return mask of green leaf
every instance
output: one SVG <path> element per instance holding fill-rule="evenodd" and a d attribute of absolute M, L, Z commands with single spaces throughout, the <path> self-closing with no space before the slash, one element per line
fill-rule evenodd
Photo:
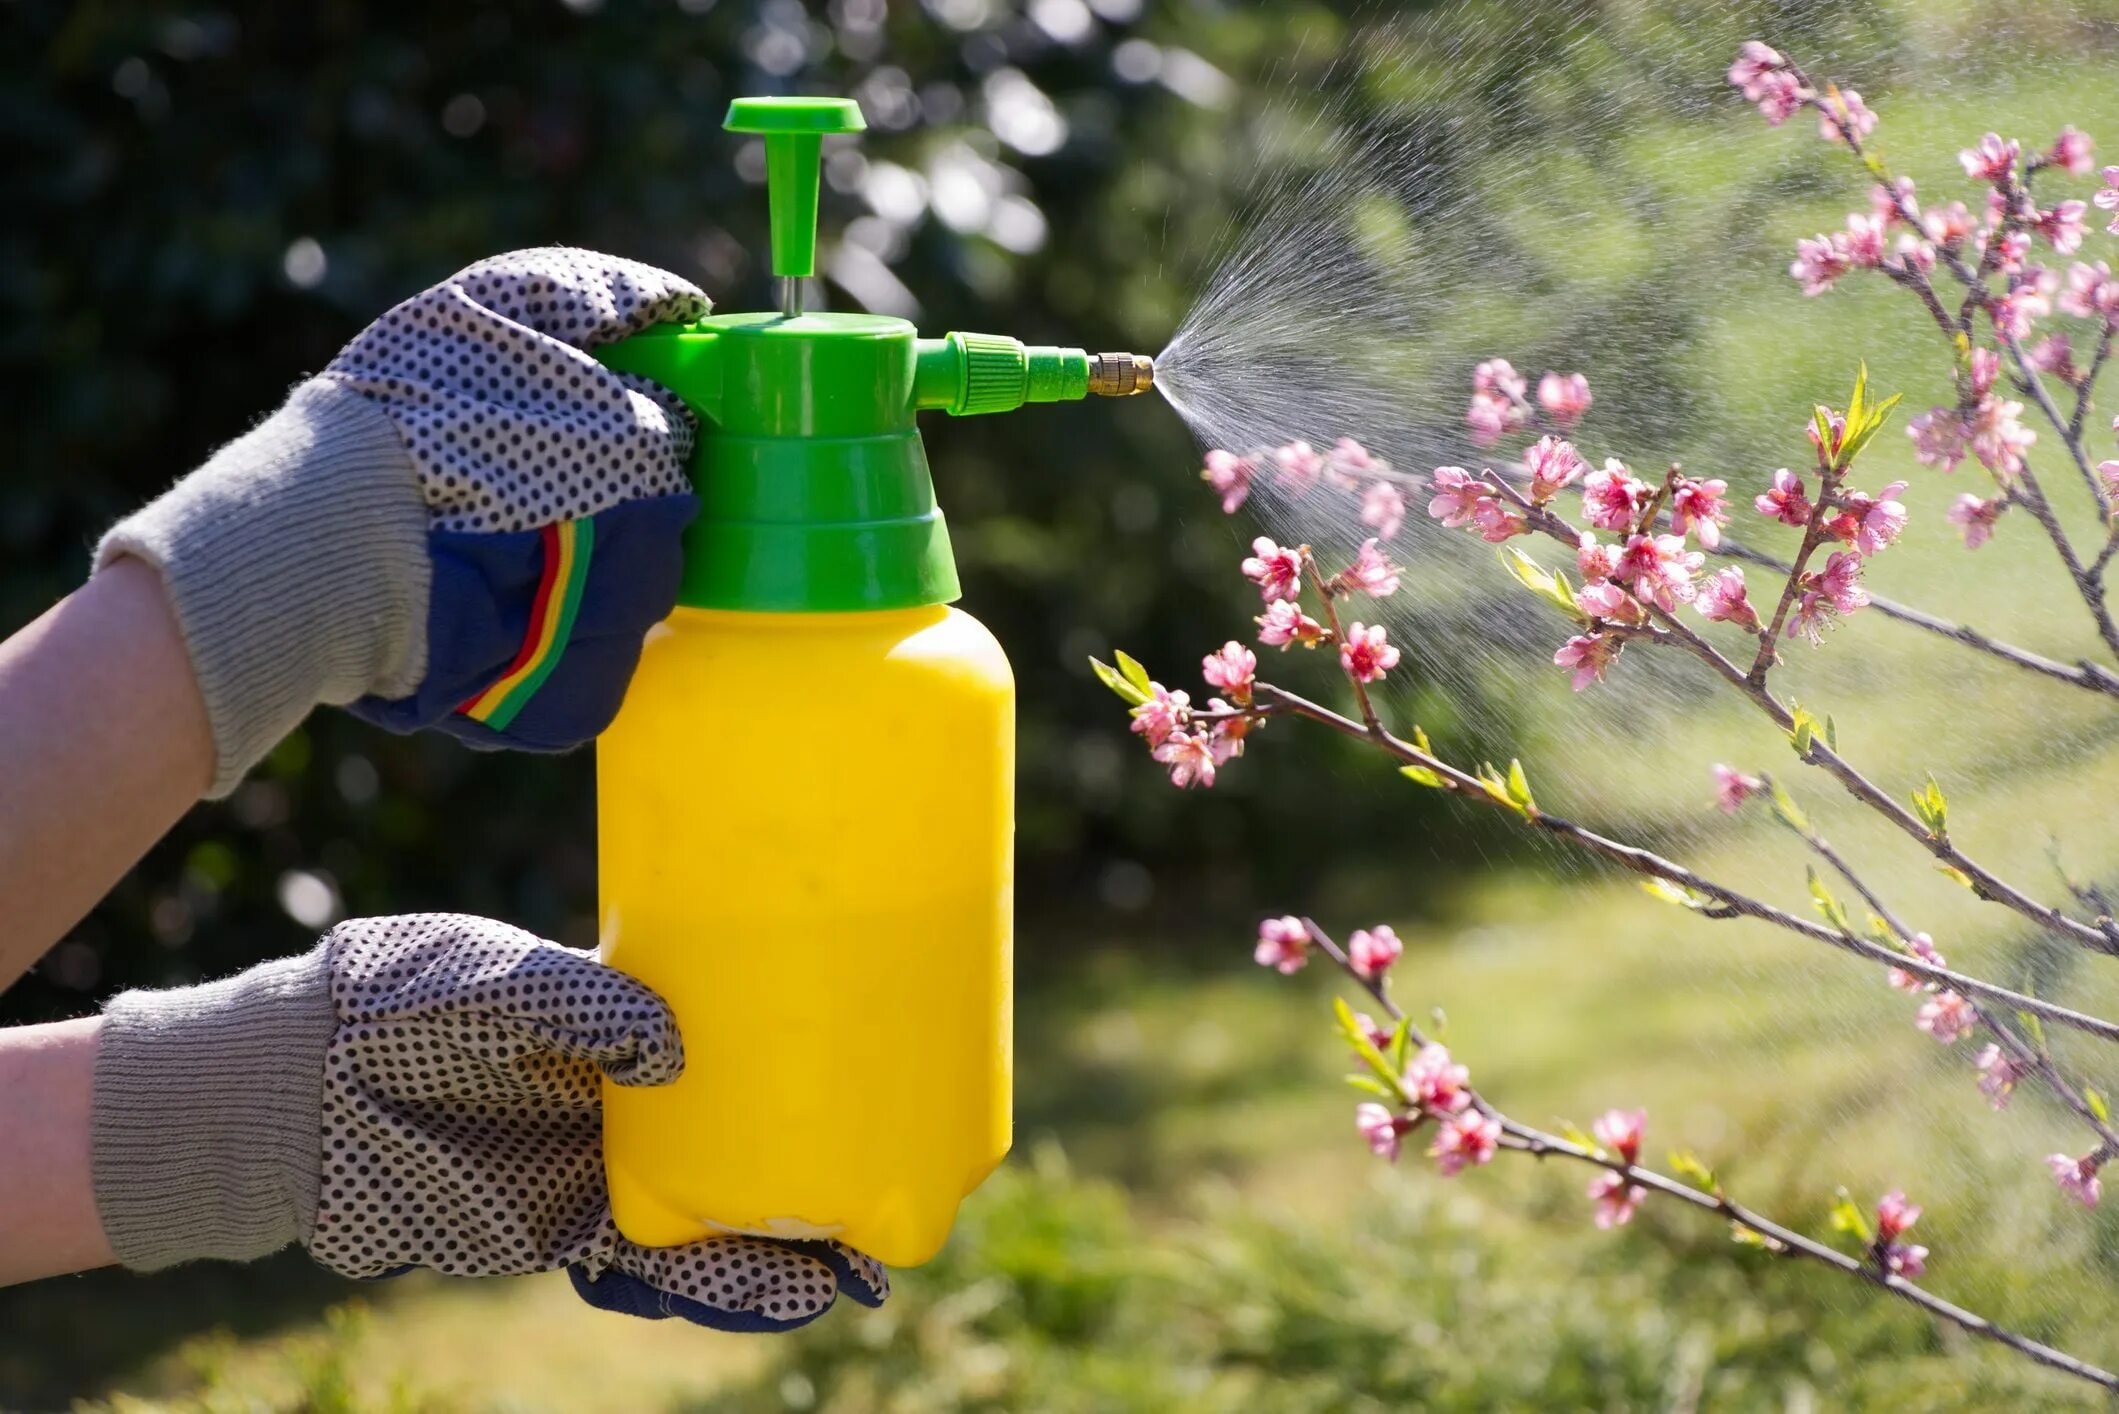
<path fill-rule="evenodd" d="M 1352 1009 L 1343 998 L 1334 997 L 1333 1002 L 1335 1016 L 1347 1041 L 1366 1064 L 1379 1081 L 1397 1092 L 1401 1073 L 1376 1046 Z"/>
<path fill-rule="evenodd" d="M 1148 701 L 1150 695 L 1127 680 L 1121 672 L 1092 656 L 1089 661 L 1098 680 L 1131 706 L 1138 706 Z"/>
<path fill-rule="evenodd" d="M 1396 1073 L 1404 1074 L 1410 1043 L 1410 1019 L 1402 1016 L 1394 1026 L 1390 1043 L 1386 1056 Z"/>
<path fill-rule="evenodd" d="M 1940 839 L 1947 831 L 1947 801 L 1931 771 L 1923 789 L 1913 793 L 1910 798 L 1912 809 L 1931 838 Z"/>
<path fill-rule="evenodd" d="M 1843 1187 L 1830 1210 L 1830 1225 L 1833 1231 L 1854 1236 L 1865 1246 L 1872 1241 L 1872 1235 L 1865 1217 L 1861 1210 L 1852 1200 Z"/>
<path fill-rule="evenodd" d="M 1506 787 L 1510 799 L 1527 815 L 1535 814 L 1536 804 L 1527 782 L 1527 778 L 1519 758 L 1512 758 L 1506 781 Z"/>
<path fill-rule="evenodd" d="M 1357 1073 L 1349 1073 L 1344 1078 L 1347 1084 L 1364 1092 L 1392 1102 L 1401 1104 L 1405 1101 L 1403 1095 L 1369 1074 Z"/>
<path fill-rule="evenodd" d="M 1115 650 L 1114 654 L 1119 669 L 1125 680 L 1142 693 L 1144 697 L 1152 695 L 1152 685 L 1148 674 L 1142 665 L 1122 650 Z"/>
<path fill-rule="evenodd" d="M 1971 876 L 1956 866 L 1947 864 L 1937 864 L 1937 870 L 1965 888 L 1976 892 L 1976 885 Z"/>
<path fill-rule="evenodd" d="M 1854 931 L 1844 908 L 1812 866 L 1807 870 L 1808 886 L 1818 912 L 1827 922 L 1844 934 L 1852 936 Z"/>
<path fill-rule="evenodd" d="M 2041 1019 L 2035 1012 L 2019 1009 L 2016 1014 L 2019 1020 L 2039 1051 L 2043 1052 L 2046 1048 L 2046 1041 Z"/>
<path fill-rule="evenodd" d="M 1564 573 L 1547 571 L 1526 554 L 1511 545 L 1499 550 L 1500 557 L 1513 576 L 1533 593 L 1579 623 L 1588 623 L 1590 616 L 1578 604 Z"/>
<path fill-rule="evenodd" d="M 1667 1158 L 1672 1171 L 1703 1191 L 1714 1192 L 1718 1190 L 1718 1183 L 1711 1169 L 1691 1150 L 1672 1150 Z"/>
<path fill-rule="evenodd" d="M 1740 1223 L 1731 1222 L 1732 1241 L 1740 1245 L 1755 1247 L 1770 1251 L 1779 1249 L 1780 1244 L 1755 1230 Z"/>
<path fill-rule="evenodd" d="M 1433 788 L 1442 788 L 1445 783 L 1443 778 L 1432 769 L 1421 765 L 1405 765 L 1400 768 L 1400 774 L 1421 785 Z"/>
<path fill-rule="evenodd" d="M 1559 1127 L 1560 1136 L 1570 1143 L 1594 1153 L 1601 1152 L 1601 1148 L 1592 1137 L 1571 1121 L 1562 1121 Z"/>
<path fill-rule="evenodd" d="M 1833 752 L 1837 753 L 1836 726 L 1833 718 L 1828 714 L 1824 720 L 1823 734 L 1827 745 Z"/>
<path fill-rule="evenodd" d="M 1416 723 L 1413 728 L 1413 743 L 1422 753 L 1430 756 L 1434 755 L 1430 741 L 1423 728 Z"/>
<path fill-rule="evenodd" d="M 1662 879 L 1648 879 L 1639 884 L 1643 891 L 1664 902 L 1696 911 L 1702 911 L 1712 906 L 1714 902 L 1710 897 L 1690 888 Z"/>
<path fill-rule="evenodd" d="M 1831 448 L 1832 442 L 1831 411 L 1821 404 L 1813 406 L 1813 420 L 1822 448 Z"/>
<path fill-rule="evenodd" d="M 1786 825 L 1797 833 L 1806 837 L 1811 834 L 1811 825 L 1804 813 L 1777 779 L 1769 778 L 1770 801 L 1775 815 Z"/>
<path fill-rule="evenodd" d="M 1824 724 L 1813 714 L 1798 704 L 1791 703 L 1791 725 L 1788 733 L 1791 743 L 1799 756 L 1807 759 L 1813 741 L 1825 733 Z"/>
<path fill-rule="evenodd" d="M 2108 1105 L 2104 1097 L 2095 1088 L 2085 1087 L 2083 1094 L 2085 1102 L 2100 1123 L 2110 1124 L 2111 1117 Z"/>
<path fill-rule="evenodd" d="M 1511 790 L 1509 778 L 1490 762 L 1481 764 L 1477 777 L 1487 794 L 1497 802 L 1521 813 L 1526 813 L 1525 805 L 1515 797 Z"/>

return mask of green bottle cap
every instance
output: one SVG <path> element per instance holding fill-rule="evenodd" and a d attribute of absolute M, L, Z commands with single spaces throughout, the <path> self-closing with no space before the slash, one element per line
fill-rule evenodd
<path fill-rule="evenodd" d="M 803 278 L 814 275 L 822 135 L 864 131 L 865 121 L 857 103 L 847 98 L 753 97 L 733 100 L 723 127 L 731 131 L 765 136 L 771 228 L 771 266 L 774 276 Z"/>

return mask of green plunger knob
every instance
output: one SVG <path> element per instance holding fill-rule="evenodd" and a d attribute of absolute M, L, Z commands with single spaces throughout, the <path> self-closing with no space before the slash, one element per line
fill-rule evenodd
<path fill-rule="evenodd" d="M 733 100 L 723 127 L 728 131 L 759 134 L 765 137 L 771 225 L 771 266 L 774 276 L 800 278 L 814 276 L 821 144 L 823 134 L 863 132 L 866 125 L 858 103 L 848 98 L 753 97 Z"/>

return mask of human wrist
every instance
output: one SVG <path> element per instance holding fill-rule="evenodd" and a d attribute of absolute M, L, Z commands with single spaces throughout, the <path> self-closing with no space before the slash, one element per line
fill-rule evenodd
<path fill-rule="evenodd" d="M 122 993 L 105 1007 L 96 1059 L 90 1121 L 91 1163 L 96 1210 L 112 1251 L 128 1268 L 153 1270 L 198 1258 L 251 1259 L 303 1239 L 313 1227 L 322 1157 L 322 1095 L 325 1058 L 336 1024 L 325 945 L 302 955 L 270 962 L 228 979 L 189 988 Z"/>
<path fill-rule="evenodd" d="M 407 692 L 426 671 L 426 608 L 431 581 L 425 504 L 397 429 L 369 400 L 327 379 L 300 384 L 281 409 L 148 506 L 113 527 L 96 549 L 98 571 L 127 556 L 158 571 L 206 706 L 216 750 L 208 797 L 222 797 L 316 705 Z"/>

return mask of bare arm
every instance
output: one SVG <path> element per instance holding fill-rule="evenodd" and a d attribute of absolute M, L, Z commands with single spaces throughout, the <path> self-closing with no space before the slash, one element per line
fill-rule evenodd
<path fill-rule="evenodd" d="M 212 775 L 214 751 L 206 713 L 184 646 L 153 568 L 123 558 L 107 566 L 68 598 L 0 644 L 0 906 L 9 924 L 0 934 L 0 990 L 10 985 L 73 925 L 201 795 Z M 0 1086 L 0 1107 L 19 1103 Z M 0 1172 L 11 1157 L 0 1153 Z"/>
<path fill-rule="evenodd" d="M 93 1196 L 89 1117 L 100 1017 L 0 1031 L 0 1195 L 0 1286 L 108 1265 L 115 1260 L 98 1217 Z"/>

